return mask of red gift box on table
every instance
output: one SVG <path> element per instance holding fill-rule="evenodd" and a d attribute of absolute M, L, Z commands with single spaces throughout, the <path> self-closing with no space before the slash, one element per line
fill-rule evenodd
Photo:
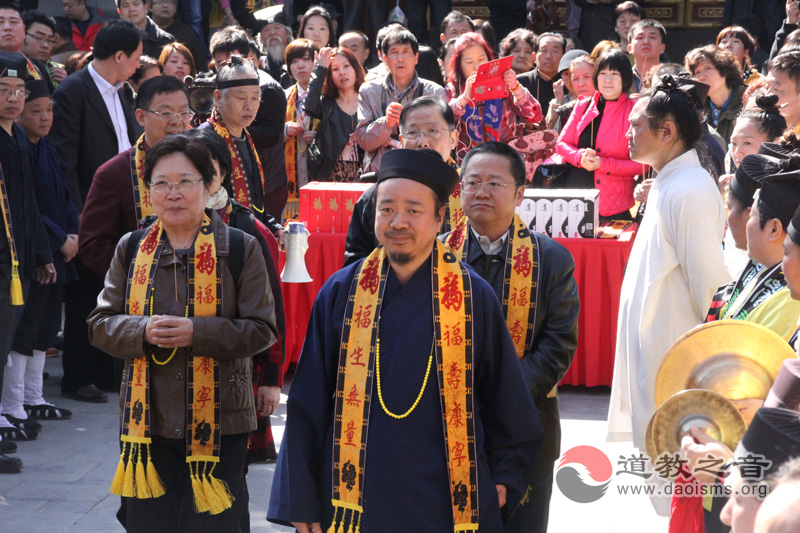
<path fill-rule="evenodd" d="M 354 205 L 360 197 L 372 184 L 366 183 L 312 182 L 300 189 L 300 220 L 306 222 L 309 232 L 338 233 L 346 233 L 352 216 Z"/>

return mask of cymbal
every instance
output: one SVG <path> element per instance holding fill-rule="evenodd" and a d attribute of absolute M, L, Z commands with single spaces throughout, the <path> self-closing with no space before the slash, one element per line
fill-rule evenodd
<path fill-rule="evenodd" d="M 743 417 L 733 403 L 720 394 L 705 390 L 684 390 L 671 397 L 655 412 L 648 425 L 646 436 L 646 448 L 651 461 L 655 464 L 657 458 L 666 453 L 671 455 L 680 452 L 682 438 L 689 434 L 691 427 L 695 427 L 734 450 L 746 431 L 746 427 Z"/>
<path fill-rule="evenodd" d="M 662 360 L 655 382 L 655 401 L 657 408 L 677 392 L 688 389 L 703 389 L 716 392 L 731 400 L 754 398 L 765 399 L 785 359 L 798 357 L 788 343 L 770 329 L 754 323 L 742 320 L 720 320 L 701 325 L 691 330 L 675 342 Z"/>

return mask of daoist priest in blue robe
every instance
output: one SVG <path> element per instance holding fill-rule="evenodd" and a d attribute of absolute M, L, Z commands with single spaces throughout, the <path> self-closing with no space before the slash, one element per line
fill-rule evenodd
<path fill-rule="evenodd" d="M 436 240 L 448 198 L 459 177 L 434 151 L 397 149 L 385 154 L 378 176 L 376 234 L 382 246 L 365 259 L 334 274 L 322 288 L 313 309 L 305 343 L 287 403 L 288 418 L 269 503 L 268 520 L 293 525 L 301 532 L 348 531 L 369 533 L 470 531 L 501 532 L 503 522 L 525 495 L 526 482 L 537 459 L 543 435 L 541 422 L 524 384 L 516 353 L 493 289 Z"/>

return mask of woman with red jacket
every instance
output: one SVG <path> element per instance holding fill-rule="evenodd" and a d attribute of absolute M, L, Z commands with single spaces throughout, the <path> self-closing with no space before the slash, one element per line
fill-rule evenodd
<path fill-rule="evenodd" d="M 575 167 L 568 175 L 564 188 L 594 189 L 599 189 L 599 215 L 606 219 L 632 219 L 628 211 L 634 204 L 634 176 L 643 172 L 642 165 L 630 160 L 626 134 L 630 126 L 629 116 L 635 102 L 626 95 L 633 81 L 633 72 L 628 58 L 621 50 L 612 49 L 600 56 L 593 73 L 594 84 L 597 89 L 592 98 L 581 97 L 561 133 L 557 145 L 557 153 L 563 161 Z"/>

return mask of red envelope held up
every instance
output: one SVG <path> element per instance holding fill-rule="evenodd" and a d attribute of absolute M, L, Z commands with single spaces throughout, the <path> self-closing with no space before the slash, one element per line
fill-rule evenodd
<path fill-rule="evenodd" d="M 503 73 L 511 68 L 512 56 L 506 57 L 485 63 L 479 66 L 477 75 L 474 83 L 473 83 L 471 99 L 476 102 L 492 99 L 500 99 L 508 97 L 509 93 L 509 89 L 503 80 Z"/>

